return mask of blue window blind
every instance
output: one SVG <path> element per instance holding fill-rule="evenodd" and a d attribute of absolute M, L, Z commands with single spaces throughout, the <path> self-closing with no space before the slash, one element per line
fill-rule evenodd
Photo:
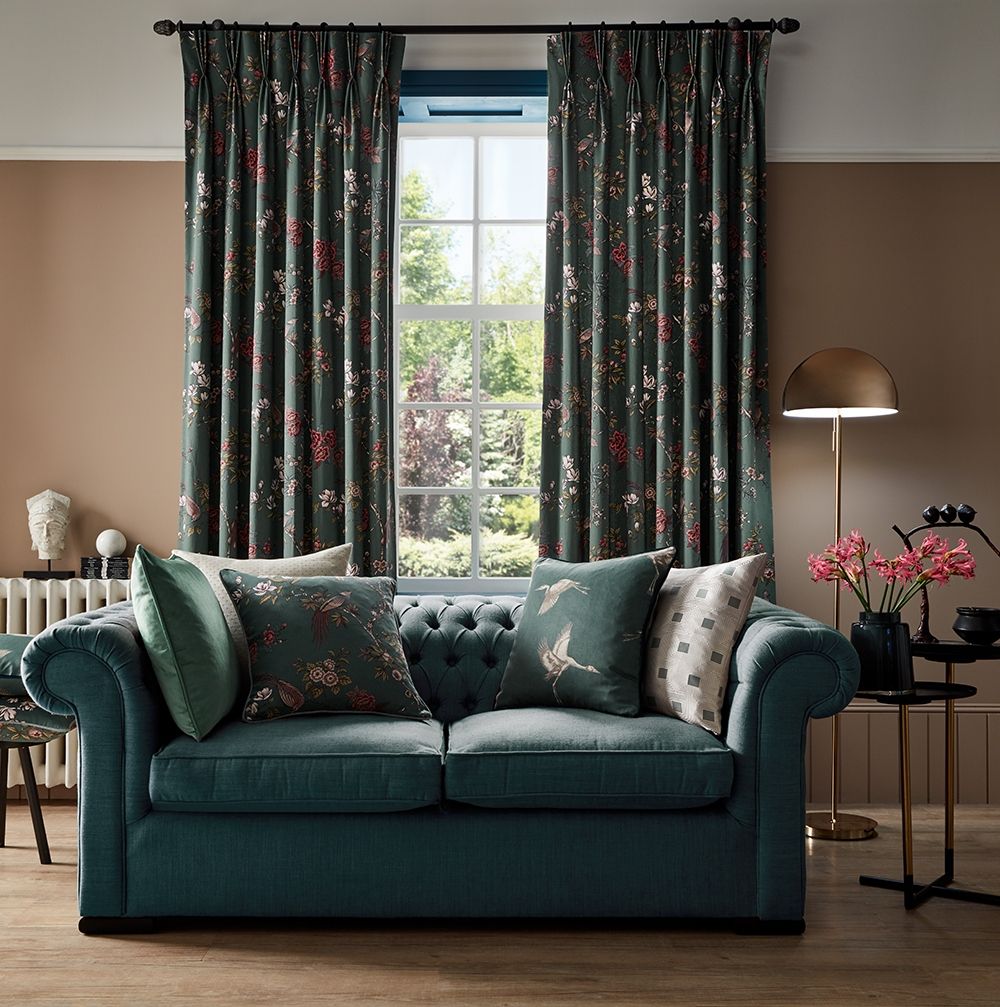
<path fill-rule="evenodd" d="M 448 122 L 455 123 L 538 123 L 547 120 L 547 73 L 543 70 L 507 71 L 427 71 L 413 70 L 402 72 L 400 104 L 400 123 Z"/>

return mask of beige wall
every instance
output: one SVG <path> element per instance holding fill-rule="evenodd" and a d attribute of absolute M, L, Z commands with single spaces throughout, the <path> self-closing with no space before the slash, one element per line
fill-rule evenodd
<path fill-rule="evenodd" d="M 829 345 L 855 346 L 877 355 L 895 376 L 901 412 L 893 417 L 844 421 L 844 529 L 859 527 L 886 552 L 899 547 L 890 525 L 914 526 L 925 504 L 966 501 L 977 507 L 982 525 L 1000 542 L 1000 480 L 997 432 L 1000 427 L 1000 255 L 1000 164 L 778 164 L 769 167 L 769 304 L 772 389 L 774 498 L 779 601 L 820 618 L 830 618 L 832 588 L 810 582 L 803 558 L 832 539 L 833 462 L 829 421 L 790 419 L 780 415 L 780 392 L 792 368 L 807 355 Z M 945 636 L 959 604 L 1000 605 L 1000 560 L 975 538 L 969 540 L 980 564 L 977 579 L 932 591 L 932 629 Z M 1000 704 L 1000 664 L 983 666 L 971 676 L 991 701 Z M 845 626 L 854 609 L 846 595 L 843 601 Z"/>
<path fill-rule="evenodd" d="M 0 162 L 0 388 L 0 436 L 3 446 L 0 487 L 0 577 L 38 567 L 27 530 L 25 498 L 47 487 L 71 495 L 71 532 L 66 557 L 54 566 L 78 569 L 80 555 L 93 555 L 95 535 L 110 525 L 161 552 L 173 546 L 178 492 L 181 407 L 183 279 L 183 166 L 179 164 L 80 162 Z"/>
<path fill-rule="evenodd" d="M 995 433 L 1000 423 L 1000 251 L 1000 164 L 835 164 L 780 163 L 770 166 L 769 271 L 775 516 L 779 601 L 823 619 L 830 613 L 829 589 L 809 582 L 803 557 L 830 541 L 832 519 L 832 459 L 826 422 L 782 419 L 780 389 L 795 364 L 815 349 L 838 344 L 858 346 L 878 355 L 897 378 L 902 412 L 893 418 L 847 422 L 845 437 L 844 527 L 860 527 L 886 551 L 896 546 L 890 525 L 915 523 L 924 504 L 969 501 L 980 510 L 982 523 L 1000 539 L 1000 480 Z M 95 534 L 109 524 L 162 553 L 174 542 L 179 456 L 183 286 L 183 167 L 176 163 L 0 162 L 4 241 L 0 245 L 0 325 L 4 454 L 0 492 L 0 577 L 34 565 L 26 528 L 24 497 L 49 486 L 73 496 L 73 530 L 67 562 L 92 549 Z M 1000 800 L 1000 663 L 962 673 L 982 691 L 968 711 L 962 745 L 966 799 Z M 891 725 L 884 714 L 851 713 L 847 798 L 880 800 L 893 786 Z M 1000 560 L 980 547 L 981 573 L 975 582 L 938 590 L 932 600 L 933 628 L 945 635 L 957 604 L 1000 605 Z M 811 760 L 819 795 L 825 792 L 824 743 L 813 745 Z M 928 754 L 917 770 L 932 778 L 934 757 Z"/>
<path fill-rule="evenodd" d="M 981 525 L 1000 543 L 1000 479 L 996 433 L 1000 423 L 1000 251 L 1000 164 L 787 164 L 770 166 L 769 231 L 769 303 L 773 405 L 773 475 L 779 602 L 826 620 L 831 616 L 831 587 L 810 583 L 803 558 L 832 539 L 832 460 L 829 421 L 786 419 L 780 415 L 780 390 L 794 366 L 809 353 L 829 345 L 854 345 L 877 355 L 894 375 L 900 394 L 900 414 L 889 418 L 845 421 L 844 528 L 861 527 L 885 552 L 898 547 L 890 525 L 914 526 L 925 504 L 967 501 L 979 509 Z M 1000 804 L 1000 661 L 960 670 L 959 678 L 979 687 L 979 696 L 959 705 L 959 800 Z M 888 802 L 896 799 L 898 778 L 895 720 L 891 712 L 862 703 L 843 718 L 842 799 L 849 803 Z M 1000 605 L 1000 561 L 977 538 L 969 539 L 980 564 L 977 579 L 933 590 L 930 627 L 942 638 L 949 636 L 956 604 Z M 940 706 L 917 712 L 912 722 L 914 795 L 916 800 L 943 800 L 943 721 Z M 814 723 L 810 748 L 811 794 L 820 801 L 829 798 L 830 721 Z M 917 678 L 938 678 L 942 668 L 916 661 Z M 842 628 L 846 630 L 855 610 L 845 597 Z M 919 617 L 915 602 L 906 613 L 913 623 Z"/>

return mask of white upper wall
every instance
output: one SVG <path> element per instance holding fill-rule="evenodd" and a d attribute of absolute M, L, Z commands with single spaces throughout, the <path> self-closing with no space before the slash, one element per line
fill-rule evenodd
<path fill-rule="evenodd" d="M 803 22 L 799 34 L 774 38 L 769 76 L 769 148 L 773 159 L 1000 159 L 1000 0 L 734 0 L 724 7 L 697 0 L 633 0 L 628 6 L 611 6 L 600 0 L 511 0 L 488 2 L 481 0 L 382 0 L 378 3 L 334 4 L 327 0 L 83 0 L 0 0 L 0 156 L 54 155 L 42 148 L 146 148 L 145 155 L 179 156 L 182 139 L 182 82 L 177 38 L 157 37 L 150 28 L 156 18 L 318 22 L 451 23 L 587 22 L 615 18 L 640 20 L 791 16 Z M 406 68 L 542 68 L 546 64 L 543 36 L 438 37 L 412 36 L 407 42 Z"/>

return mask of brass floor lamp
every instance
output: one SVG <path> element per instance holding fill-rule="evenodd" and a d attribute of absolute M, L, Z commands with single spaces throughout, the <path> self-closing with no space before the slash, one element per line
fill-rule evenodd
<path fill-rule="evenodd" d="M 787 380 L 783 395 L 783 414 L 792 417 L 833 419 L 833 450 L 835 457 L 834 500 L 834 542 L 841 537 L 842 441 L 842 422 L 844 418 L 883 416 L 898 412 L 898 391 L 888 370 L 872 355 L 856 349 L 840 347 L 818 351 L 800 363 Z M 832 738 L 831 807 L 829 812 L 811 812 L 806 815 L 806 835 L 812 838 L 838 840 L 860 840 L 875 837 L 878 822 L 865 816 L 838 813 L 839 772 L 839 715 L 834 715 Z M 840 629 L 840 584 L 834 584 L 833 628 Z"/>

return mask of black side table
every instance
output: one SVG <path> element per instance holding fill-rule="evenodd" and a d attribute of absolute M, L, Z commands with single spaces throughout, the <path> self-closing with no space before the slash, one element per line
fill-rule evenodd
<path fill-rule="evenodd" d="M 899 708 L 899 732 L 902 835 L 904 878 L 900 880 L 863 875 L 859 877 L 859 884 L 904 892 L 904 908 L 913 909 L 933 896 L 1000 906 L 1000 895 L 951 887 L 954 880 L 954 826 L 956 795 L 956 744 L 955 701 L 976 695 L 974 687 L 955 682 L 955 664 L 973 664 L 979 660 L 1000 659 L 1000 646 L 977 646 L 954 641 L 912 645 L 913 656 L 945 665 L 945 682 L 915 682 L 914 693 L 898 696 L 861 693 L 857 695 Z M 944 873 L 932 882 L 916 885 L 913 878 L 912 809 L 910 762 L 909 707 L 944 700 L 946 707 L 945 742 L 945 828 Z"/>

